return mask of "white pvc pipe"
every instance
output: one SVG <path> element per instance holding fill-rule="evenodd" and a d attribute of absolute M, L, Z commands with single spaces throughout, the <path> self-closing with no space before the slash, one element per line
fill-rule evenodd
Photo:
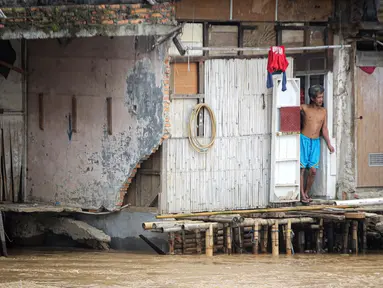
<path fill-rule="evenodd" d="M 193 50 L 212 51 L 266 51 L 270 50 L 270 47 L 200 47 L 192 46 L 190 47 L 186 47 L 186 50 Z M 311 50 L 332 49 L 351 48 L 351 45 L 324 45 L 322 46 L 314 46 L 292 47 L 286 47 L 285 49 L 286 51 L 307 50 Z"/>
<path fill-rule="evenodd" d="M 379 205 L 383 205 L 383 198 L 371 198 L 367 199 L 361 199 L 347 200 L 343 200 L 335 201 L 336 206 L 337 205 L 356 206 L 368 206 Z"/>

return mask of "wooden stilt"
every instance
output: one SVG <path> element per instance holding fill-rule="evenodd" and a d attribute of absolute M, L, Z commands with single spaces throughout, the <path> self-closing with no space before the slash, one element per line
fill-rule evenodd
<path fill-rule="evenodd" d="M 327 241 L 328 248 L 327 246 L 328 250 L 329 253 L 333 253 L 334 249 L 334 224 L 333 222 L 329 222 L 327 228 L 327 237 L 328 243 Z"/>
<path fill-rule="evenodd" d="M 265 254 L 267 253 L 268 239 L 269 226 L 265 225 L 264 224 L 262 231 L 263 229 L 262 237 L 261 252 Z"/>
<path fill-rule="evenodd" d="M 278 221 L 277 219 L 272 227 L 272 255 L 274 256 L 278 256 L 279 254 L 279 231 L 278 226 L 279 228 Z"/>
<path fill-rule="evenodd" d="M 7 257 L 8 256 L 6 244 L 5 231 L 3 222 L 2 213 L 0 210 L 0 249 L 0 255 Z"/>
<path fill-rule="evenodd" d="M 196 229 L 195 234 L 196 249 L 197 254 L 201 254 L 202 252 L 201 238 L 201 234 L 200 229 Z"/>
<path fill-rule="evenodd" d="M 186 251 L 185 249 L 187 248 L 185 247 L 186 241 L 185 243 L 186 238 L 185 235 L 186 237 L 186 232 L 184 231 L 181 232 L 182 242 L 182 247 L 184 255 Z"/>
<path fill-rule="evenodd" d="M 176 233 L 173 232 L 169 233 L 169 253 L 170 255 L 174 255 L 175 253 L 175 234 Z"/>
<path fill-rule="evenodd" d="M 346 220 L 343 226 L 343 252 L 344 254 L 348 254 L 349 250 L 348 252 L 349 233 L 349 228 L 350 224 L 349 221 Z"/>
<path fill-rule="evenodd" d="M 317 253 L 322 253 L 323 247 L 323 219 L 320 219 L 319 222 L 319 230 L 317 232 L 317 248 L 316 246 Z"/>
<path fill-rule="evenodd" d="M 305 249 L 305 232 L 303 231 L 299 231 L 298 238 L 299 247 L 299 251 L 300 253 L 304 253 Z"/>
<path fill-rule="evenodd" d="M 227 254 L 230 255 L 232 254 L 232 237 L 231 233 L 232 229 L 229 225 L 227 228 L 226 226 L 226 242 L 227 250 Z"/>
<path fill-rule="evenodd" d="M 206 233 L 206 249 L 205 247 L 206 252 L 206 256 L 210 257 L 213 256 L 214 242 L 213 225 L 210 225 L 209 229 L 207 229 L 205 233 Z"/>
<path fill-rule="evenodd" d="M 362 249 L 363 253 L 366 253 L 367 251 L 367 220 L 363 220 L 361 224 L 362 224 Z"/>
<path fill-rule="evenodd" d="M 291 221 L 288 221 L 287 225 L 286 226 L 286 254 L 288 255 L 292 255 L 292 249 L 291 232 L 292 232 L 291 227 Z"/>
<path fill-rule="evenodd" d="M 243 227 L 239 227 L 238 229 L 239 249 L 239 253 L 242 254 L 244 249 L 243 245 L 244 239 L 244 229 Z"/>
<path fill-rule="evenodd" d="M 257 222 L 253 225 L 253 232 L 254 230 L 253 239 L 253 254 L 258 254 L 259 242 L 259 226 Z"/>
<path fill-rule="evenodd" d="M 358 221 L 354 220 L 353 222 L 352 220 L 352 249 L 353 253 L 358 254 Z"/>

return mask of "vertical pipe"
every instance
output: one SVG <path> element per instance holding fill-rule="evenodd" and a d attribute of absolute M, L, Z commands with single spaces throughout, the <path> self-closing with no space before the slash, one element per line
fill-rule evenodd
<path fill-rule="evenodd" d="M 195 234 L 196 248 L 197 254 L 201 254 L 202 252 L 201 238 L 201 234 L 200 229 L 196 229 Z"/>
<path fill-rule="evenodd" d="M 269 226 L 268 225 L 264 225 L 263 227 L 263 231 L 262 235 L 263 235 L 262 239 L 261 252 L 263 253 L 267 253 L 268 239 Z"/>
<path fill-rule="evenodd" d="M 352 251 L 356 254 L 358 254 L 358 225 L 358 221 L 354 220 L 353 222 L 352 220 Z"/>
<path fill-rule="evenodd" d="M 304 253 L 305 249 L 305 232 L 303 231 L 299 231 L 298 238 L 299 247 L 299 251 L 300 253 Z"/>
<path fill-rule="evenodd" d="M 233 0 L 230 0 L 230 20 L 233 20 Z"/>
<path fill-rule="evenodd" d="M 347 219 L 343 225 L 343 252 L 344 254 L 348 254 L 348 250 L 349 232 L 349 228 L 350 224 L 348 220 Z"/>
<path fill-rule="evenodd" d="M 28 83 L 27 81 L 28 77 L 25 72 L 22 77 L 23 77 L 22 89 L 23 95 L 23 101 L 22 105 L 23 107 L 24 121 L 23 150 L 22 163 L 22 168 L 21 187 L 22 187 L 21 196 L 19 200 L 21 202 L 26 202 L 27 176 L 27 162 L 28 140 L 27 142 L 28 134 Z M 26 39 L 22 39 L 22 67 L 24 71 L 28 71 L 28 43 Z"/>
<path fill-rule="evenodd" d="M 212 223 L 209 227 L 209 229 L 207 229 L 205 233 L 206 233 L 205 239 L 206 243 L 206 256 L 211 257 L 213 256 L 213 248 L 214 244 L 213 231 L 213 226 Z"/>
<path fill-rule="evenodd" d="M 226 242 L 227 250 L 227 254 L 230 255 L 232 254 L 232 237 L 231 233 L 232 229 L 229 225 L 227 228 L 226 226 Z"/>
<path fill-rule="evenodd" d="M 170 255 L 174 255 L 175 253 L 175 234 L 176 233 L 173 232 L 169 233 L 169 253 Z"/>
<path fill-rule="evenodd" d="M 77 101 L 76 96 L 73 96 L 72 99 L 72 129 L 73 133 L 77 133 Z"/>
<path fill-rule="evenodd" d="M 44 95 L 43 93 L 39 93 L 39 99 L 38 103 L 39 107 L 39 126 L 40 130 L 44 130 Z"/>
<path fill-rule="evenodd" d="M 278 220 L 275 220 L 275 223 L 272 228 L 272 255 L 274 256 L 278 256 L 279 254 L 279 239 Z"/>
<path fill-rule="evenodd" d="M 258 249 L 259 243 L 258 238 L 259 240 L 259 226 L 257 222 L 255 222 L 255 224 L 253 226 L 253 232 L 254 230 L 253 239 L 254 237 L 253 242 L 253 254 L 258 254 Z"/>
<path fill-rule="evenodd" d="M 288 222 L 286 226 L 286 254 L 288 255 L 292 255 L 292 251 L 291 232 L 292 232 L 291 227 L 291 220 L 288 220 Z"/>
<path fill-rule="evenodd" d="M 181 235 L 183 236 L 181 236 L 182 242 L 182 253 L 185 254 L 186 250 L 185 244 L 186 245 L 185 241 L 186 243 L 185 239 L 186 239 L 185 235 L 185 231 L 183 230 Z"/>

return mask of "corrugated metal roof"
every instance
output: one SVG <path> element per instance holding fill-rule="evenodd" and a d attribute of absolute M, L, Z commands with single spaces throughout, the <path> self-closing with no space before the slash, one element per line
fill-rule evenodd
<path fill-rule="evenodd" d="M 207 154 L 199 154 L 190 147 L 187 137 L 187 123 L 190 113 L 196 102 L 192 100 L 173 100 L 170 109 L 172 125 L 172 137 L 164 145 L 164 160 L 162 189 L 160 205 L 162 213 L 172 213 L 210 211 L 264 207 L 269 203 L 269 198 L 271 98 L 270 92 L 266 88 L 266 71 L 267 59 L 238 60 L 240 59 L 224 60 L 206 60 L 205 67 L 205 101 L 214 111 L 217 121 L 217 138 L 214 145 Z M 210 134 L 209 117 L 205 117 L 205 134 L 208 138 Z M 290 63 L 288 75 L 292 76 L 293 59 L 289 59 Z"/>

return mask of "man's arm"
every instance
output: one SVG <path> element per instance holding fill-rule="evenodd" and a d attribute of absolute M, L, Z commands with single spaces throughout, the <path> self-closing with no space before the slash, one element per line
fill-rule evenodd
<path fill-rule="evenodd" d="M 324 108 L 324 119 L 322 129 L 323 138 L 324 138 L 327 144 L 328 148 L 331 154 L 332 153 L 336 150 L 333 147 L 330 142 L 328 130 L 327 123 L 327 112 Z"/>

